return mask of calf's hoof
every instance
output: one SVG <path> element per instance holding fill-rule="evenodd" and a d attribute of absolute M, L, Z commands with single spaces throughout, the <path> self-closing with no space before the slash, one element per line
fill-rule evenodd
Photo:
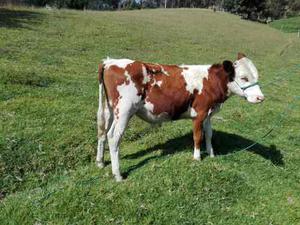
<path fill-rule="evenodd" d="M 195 157 L 194 155 L 193 159 L 197 161 L 201 161 L 201 157 L 199 156 L 200 157 Z"/>
<path fill-rule="evenodd" d="M 115 175 L 116 182 L 122 182 L 123 181 L 123 177 L 120 175 Z"/>
<path fill-rule="evenodd" d="M 105 167 L 104 162 L 96 161 L 96 163 L 97 167 L 101 169 Z"/>
<path fill-rule="evenodd" d="M 200 149 L 194 149 L 194 153 L 193 156 L 194 160 L 200 161 L 201 160 Z"/>

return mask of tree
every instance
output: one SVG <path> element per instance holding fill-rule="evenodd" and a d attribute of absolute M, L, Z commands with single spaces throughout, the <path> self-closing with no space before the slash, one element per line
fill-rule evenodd
<path fill-rule="evenodd" d="M 289 0 L 287 6 L 287 16 L 295 16 L 300 15 L 300 0 Z"/>
<path fill-rule="evenodd" d="M 265 7 L 265 0 L 241 0 L 237 12 L 241 15 L 243 19 L 247 19 L 256 21 L 257 20 L 261 17 L 264 11 Z"/>
<path fill-rule="evenodd" d="M 288 2 L 287 0 L 267 0 L 266 2 L 266 6 L 264 12 L 264 16 L 267 17 L 265 18 L 270 17 L 274 19 L 278 19 L 284 16 Z"/>
<path fill-rule="evenodd" d="M 226 9 L 224 10 L 232 13 L 237 13 L 238 10 L 240 5 L 240 0 L 224 0 L 223 4 L 223 8 Z"/>

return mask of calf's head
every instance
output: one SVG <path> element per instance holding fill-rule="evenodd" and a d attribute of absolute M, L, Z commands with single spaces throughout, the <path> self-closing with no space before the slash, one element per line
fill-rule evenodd
<path fill-rule="evenodd" d="M 258 84 L 258 72 L 256 68 L 250 59 L 247 58 L 244 54 L 240 53 L 238 53 L 238 58 L 233 64 L 234 69 L 235 71 L 235 75 L 233 79 L 228 83 L 229 93 L 233 93 L 246 98 L 248 102 L 253 103 L 259 103 L 263 101 L 264 100 L 264 96 Z"/>

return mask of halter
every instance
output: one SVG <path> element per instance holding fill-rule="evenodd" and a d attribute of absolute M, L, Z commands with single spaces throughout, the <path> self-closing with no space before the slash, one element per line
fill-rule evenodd
<path fill-rule="evenodd" d="M 243 87 L 240 86 L 236 80 L 235 82 L 241 90 L 245 91 L 247 89 L 254 86 L 259 85 L 259 84 L 260 83 L 256 82 L 247 86 Z"/>
<path fill-rule="evenodd" d="M 239 87 L 244 91 L 249 88 L 254 86 L 259 85 L 258 82 L 256 82 L 254 83 L 244 87 L 240 87 L 239 85 Z M 236 83 L 238 84 L 237 81 Z"/>
<path fill-rule="evenodd" d="M 244 87 L 241 87 L 238 83 L 238 82 L 234 80 L 234 81 L 242 91 L 244 93 L 244 97 L 247 98 L 247 93 L 246 95 L 245 90 L 249 88 L 254 86 L 259 85 L 258 82 L 256 82 L 252 84 L 248 85 Z"/>

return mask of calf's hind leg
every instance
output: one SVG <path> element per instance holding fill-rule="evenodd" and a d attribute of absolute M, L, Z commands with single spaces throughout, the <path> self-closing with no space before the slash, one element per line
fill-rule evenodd
<path fill-rule="evenodd" d="M 214 157 L 214 153 L 211 141 L 212 139 L 212 133 L 213 133 L 211 125 L 211 120 L 210 122 L 211 117 L 209 115 L 205 120 L 203 124 L 204 134 L 205 132 L 206 149 L 207 151 L 210 156 L 210 157 Z"/>
<path fill-rule="evenodd" d="M 96 163 L 99 168 L 103 168 L 104 166 L 104 153 L 105 145 L 107 138 L 107 132 L 110 128 L 112 123 L 113 116 L 112 111 L 109 107 L 106 101 L 105 104 L 104 109 L 103 109 L 99 107 L 97 115 L 98 138 L 97 154 L 96 159 Z"/>
<path fill-rule="evenodd" d="M 125 113 L 123 114 L 119 114 L 118 118 L 115 117 L 108 133 L 107 138 L 108 136 L 108 141 L 110 153 L 111 158 L 112 172 L 117 182 L 122 181 L 122 177 L 120 171 L 119 159 L 119 155 L 120 151 L 119 146 L 121 139 L 130 118 L 130 114 L 129 113 Z"/>
<path fill-rule="evenodd" d="M 211 156 L 209 157 L 214 157 L 214 151 L 212 145 L 212 138 L 213 132 L 211 124 L 211 120 L 212 116 L 219 112 L 221 107 L 221 104 L 217 104 L 212 110 L 206 118 L 203 124 L 204 134 L 205 132 L 206 147 L 207 153 Z"/>

